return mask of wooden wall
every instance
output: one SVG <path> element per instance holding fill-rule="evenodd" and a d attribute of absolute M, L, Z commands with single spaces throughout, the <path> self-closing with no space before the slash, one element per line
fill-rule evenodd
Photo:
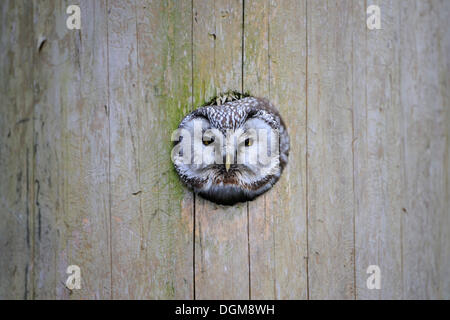
<path fill-rule="evenodd" d="M 128 0 L 81 1 L 81 31 L 66 29 L 66 7 L 74 1 L 52 1 L 2 0 L 0 8 L 0 299 L 315 299 L 450 299 L 450 2 L 445 0 L 334 0 L 212 0 L 166 1 Z M 217 93 L 232 88 L 268 98 L 282 111 L 291 139 L 290 163 L 277 186 L 255 201 L 230 207 L 217 206 L 198 197 L 181 186 L 170 162 L 170 135 L 184 115 Z M 372 3 L 381 6 L 382 30 L 366 29 L 366 8 Z M 81 266 L 82 290 L 66 289 L 66 267 L 72 264 Z M 382 277 L 381 290 L 369 290 L 366 285 L 368 265 L 379 265 Z"/>

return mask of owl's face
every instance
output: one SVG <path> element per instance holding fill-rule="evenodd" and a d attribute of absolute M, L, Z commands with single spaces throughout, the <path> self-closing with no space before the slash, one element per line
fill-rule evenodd
<path fill-rule="evenodd" d="M 267 100 L 252 97 L 240 98 L 218 105 L 209 105 L 199 108 L 186 116 L 181 122 L 177 131 L 173 138 L 175 145 L 172 154 L 172 159 L 176 170 L 183 182 L 201 196 L 218 204 L 230 205 L 251 200 L 271 188 L 279 178 L 283 169 L 287 162 L 289 147 L 289 139 L 284 125 L 279 115 Z"/>

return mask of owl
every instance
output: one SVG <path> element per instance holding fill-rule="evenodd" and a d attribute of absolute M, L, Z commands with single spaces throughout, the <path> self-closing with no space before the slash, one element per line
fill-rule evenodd
<path fill-rule="evenodd" d="M 174 145 L 172 152 L 172 160 L 176 171 L 183 183 L 197 194 L 206 199 L 221 205 L 233 205 L 239 202 L 246 202 L 254 199 L 268 190 L 279 180 L 283 170 L 287 164 L 289 151 L 289 137 L 284 123 L 280 115 L 268 100 L 234 92 L 229 92 L 219 96 L 203 106 L 186 115 L 182 120 L 172 138 Z"/>

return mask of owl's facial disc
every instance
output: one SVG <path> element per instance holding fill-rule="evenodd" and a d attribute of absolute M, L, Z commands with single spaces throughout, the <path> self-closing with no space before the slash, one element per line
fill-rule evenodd
<path fill-rule="evenodd" d="M 257 177 L 278 169 L 278 146 L 273 143 L 278 143 L 277 132 L 261 120 L 255 119 L 250 119 L 245 125 L 239 128 L 222 130 L 210 127 L 202 120 L 194 120 L 192 125 L 193 129 L 191 136 L 193 140 L 192 146 L 191 169 L 199 176 L 207 175 L 212 178 L 214 184 L 219 184 L 244 183 L 249 184 L 254 183 Z"/>
<path fill-rule="evenodd" d="M 281 121 L 273 116 L 250 116 L 249 112 L 237 115 L 237 110 L 231 108 L 227 110 L 210 110 L 210 113 L 206 112 L 200 113 L 196 116 L 188 116 L 181 122 L 177 135 L 172 139 L 176 142 L 172 155 L 175 168 L 181 179 L 198 194 L 207 199 L 219 204 L 230 205 L 251 200 L 271 188 L 280 176 L 283 166 L 281 162 L 280 149 L 280 128 L 275 126 L 270 120 L 276 119 L 279 126 Z M 225 118 L 220 114 L 215 118 L 211 118 L 217 112 L 229 112 L 230 118 Z M 231 117 L 243 117 L 237 121 Z M 284 155 L 287 160 L 287 150 Z M 282 131 L 286 132 L 283 126 Z M 229 125 L 233 121 L 233 125 Z"/>

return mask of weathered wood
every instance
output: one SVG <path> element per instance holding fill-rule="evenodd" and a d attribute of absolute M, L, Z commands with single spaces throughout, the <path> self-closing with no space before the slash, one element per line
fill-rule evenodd
<path fill-rule="evenodd" d="M 244 88 L 253 94 L 269 98 L 280 111 L 286 123 L 291 139 L 291 147 L 288 165 L 281 179 L 274 188 L 262 197 L 249 204 L 249 221 L 251 298 L 260 299 L 307 299 L 307 273 L 306 262 L 307 254 L 306 229 L 306 113 L 306 1 L 270 1 L 265 4 L 257 1 L 246 1 L 245 6 L 244 44 L 245 48 L 244 81 Z"/>
<path fill-rule="evenodd" d="M 32 11 L 32 3 L 27 1 L 2 1 L 0 5 L 1 16 L 0 27 L 0 122 L 0 259 L 0 299 L 24 299 L 33 298 L 33 276 L 34 218 L 33 213 L 34 193 L 33 170 L 33 97 L 32 66 L 35 47 L 31 44 L 33 40 Z"/>
<path fill-rule="evenodd" d="M 190 299 L 194 298 L 193 267 L 193 195 L 182 187 L 172 165 L 170 154 L 172 148 L 171 135 L 178 125 L 184 114 L 191 110 L 192 84 L 192 3 L 185 1 L 170 1 L 165 4 L 153 3 L 146 1 L 139 1 L 136 9 L 138 13 L 138 57 L 140 104 L 139 131 L 139 157 L 141 194 L 140 194 L 144 226 L 148 226 L 145 231 L 148 235 L 145 243 L 148 268 L 152 279 L 149 298 L 180 299 Z"/>
<path fill-rule="evenodd" d="M 140 291 L 142 285 L 150 282 L 150 271 L 145 262 L 144 250 L 145 246 L 145 226 L 140 205 L 139 164 L 139 147 L 138 122 L 140 107 L 140 103 L 137 89 L 138 85 L 137 12 L 134 1 L 108 1 L 108 78 L 109 86 L 108 109 L 110 125 L 110 197 L 112 287 L 112 299 L 134 298 L 145 295 L 145 291 Z"/>
<path fill-rule="evenodd" d="M 195 209 L 195 290 L 197 299 L 247 299 L 249 295 L 248 235 L 247 204 L 241 204 L 231 207 L 219 206 L 196 196 Z M 193 1 L 193 84 L 194 106 L 196 107 L 208 100 L 217 93 L 229 90 L 240 90 L 242 78 L 242 1 L 236 0 L 223 0 L 218 1 Z"/>
<path fill-rule="evenodd" d="M 404 160 L 406 201 L 403 217 L 403 283 L 404 297 L 422 299 L 449 298 L 448 285 L 448 264 L 449 250 L 448 234 L 449 230 L 448 183 L 448 129 L 449 125 L 448 118 L 449 107 L 448 100 L 449 78 L 448 71 L 449 55 L 448 26 L 449 4 L 444 1 L 406 1 L 401 4 L 400 20 L 402 25 L 401 42 L 401 99 L 405 124 L 403 129 L 405 134 L 405 153 Z"/>
<path fill-rule="evenodd" d="M 403 165 L 404 117 L 400 102 L 399 27 L 399 1 L 376 1 L 372 3 L 382 8 L 382 30 L 367 30 L 365 8 L 359 3 L 354 5 L 353 12 L 355 19 L 352 26 L 353 34 L 353 123 L 354 137 L 353 141 L 354 163 L 355 219 L 356 281 L 356 299 L 402 299 L 401 246 L 401 220 L 404 204 L 404 176 Z M 367 268 L 371 265 L 380 266 L 382 283 L 380 290 L 368 290 L 366 283 L 368 277 Z"/>
<path fill-rule="evenodd" d="M 36 264 L 35 277 L 37 298 L 65 298 L 86 299 L 110 297 L 109 200 L 108 173 L 109 159 L 108 123 L 105 107 L 107 103 L 106 32 L 106 8 L 103 2 L 82 2 L 81 7 L 85 15 L 83 21 L 83 31 L 68 30 L 66 26 L 66 2 L 55 3 L 50 1 L 35 3 L 35 13 L 38 23 L 35 28 L 37 45 L 39 51 L 35 71 L 35 154 L 36 161 L 35 182 L 36 193 L 35 214 Z M 78 265 L 81 269 L 81 290 L 70 291 L 64 286 L 67 278 L 66 270 L 69 265 Z"/>
<path fill-rule="evenodd" d="M 113 298 L 188 299 L 193 297 L 192 236 L 192 197 L 183 190 L 174 172 L 170 158 L 172 144 L 170 138 L 182 115 L 188 111 L 191 94 L 191 2 L 149 3 L 145 1 L 117 1 L 110 3 L 109 32 L 109 72 L 111 116 L 111 192 L 113 287 Z"/>
<path fill-rule="evenodd" d="M 60 277 L 57 281 L 58 233 L 62 236 L 58 223 L 64 215 L 64 185 L 63 156 L 64 122 L 62 116 L 63 109 L 59 101 L 55 105 L 55 98 L 60 94 L 60 72 L 71 68 L 56 62 L 60 54 L 59 50 L 50 50 L 58 44 L 59 37 L 54 26 L 55 22 L 53 16 L 55 9 L 49 2 L 41 2 L 40 5 L 35 5 L 33 9 L 37 22 L 34 28 L 33 46 L 36 51 L 34 69 L 34 108 L 33 112 L 34 122 L 34 145 L 35 161 L 34 170 L 36 193 L 36 199 L 34 209 L 37 222 L 35 230 L 36 252 L 34 262 L 34 271 L 36 283 L 35 290 L 35 297 L 39 299 L 56 299 L 56 289 L 57 285 L 63 288 L 58 282 L 64 282 L 64 270 Z M 47 26 L 44 21 L 52 21 Z"/>
<path fill-rule="evenodd" d="M 267 202 L 271 203 L 272 196 L 266 193 L 248 204 L 248 219 L 249 243 L 250 299 L 267 298 L 275 298 L 277 294 L 275 246 L 275 227 L 276 213 L 267 208 Z M 244 1 L 244 26 L 243 43 L 244 47 L 243 84 L 242 89 L 255 96 L 270 98 L 269 47 L 269 1 Z"/>
<path fill-rule="evenodd" d="M 66 29 L 68 1 L 3 1 L 0 8 L 0 299 L 93 299 L 97 298 L 196 299 L 320 299 L 333 298 L 354 299 L 450 299 L 450 104 L 450 35 L 448 31 L 450 2 L 446 0 L 303 1 L 253 0 L 177 1 L 119 0 L 81 1 L 81 31 Z M 281 112 L 292 140 L 288 166 L 276 186 L 256 201 L 231 207 L 218 206 L 195 196 L 181 185 L 170 160 L 171 134 L 185 114 L 218 93 L 231 89 L 248 91 L 255 95 L 269 98 Z M 81 267 L 82 289 L 70 291 L 65 286 L 67 266 L 73 264 Z M 381 10 L 381 30 L 366 29 L 366 5 L 377 4 Z M 378 265 L 381 270 L 381 290 L 369 290 L 366 285 L 368 265 Z"/>
<path fill-rule="evenodd" d="M 439 296 L 443 299 L 450 299 L 450 217 L 449 211 L 450 205 L 450 124 L 450 73 L 445 71 L 450 69 L 450 33 L 446 32 L 450 19 L 450 2 L 442 0 L 438 4 L 438 10 L 439 24 L 438 29 L 440 49 L 438 63 L 443 65 L 438 69 L 439 75 L 439 81 L 440 93 L 442 97 L 443 106 L 446 114 L 444 117 L 446 125 L 446 141 L 443 166 L 444 169 L 443 176 L 446 170 L 445 185 L 445 190 L 441 196 L 445 198 L 444 206 L 442 209 L 442 220 L 439 225 L 440 226 L 439 235 L 440 260 L 439 285 Z"/>
<path fill-rule="evenodd" d="M 107 44 L 106 5 L 105 1 L 86 1 L 79 4 L 84 16 L 82 23 L 83 29 L 79 31 L 69 30 L 65 27 L 66 14 L 60 19 L 58 13 L 65 11 L 70 4 L 68 0 L 55 9 L 57 31 L 64 30 L 61 46 L 66 50 L 61 56 L 67 55 L 69 59 L 68 67 L 61 75 L 61 95 L 65 95 L 61 102 L 64 127 L 63 135 L 64 201 L 62 235 L 59 240 L 58 257 L 58 271 L 64 282 L 67 277 L 66 270 L 68 264 L 76 264 L 81 268 L 82 282 L 82 289 L 73 293 L 71 298 L 94 299 L 111 298 L 111 275 L 109 203 L 109 132 L 108 115 L 105 106 L 108 100 Z M 57 287 L 67 292 L 64 283 L 58 280 Z M 50 101 L 57 106 L 59 101 Z"/>
<path fill-rule="evenodd" d="M 289 163 L 281 179 L 267 199 L 267 212 L 271 212 L 274 217 L 274 246 L 276 299 L 307 299 L 307 237 L 306 174 L 306 58 L 307 54 L 306 1 L 269 1 L 269 74 L 270 78 L 269 89 L 270 100 L 274 103 L 284 118 L 290 138 L 290 146 Z M 252 284 L 261 280 L 252 276 Z M 271 295 L 263 294 L 261 298 L 266 297 Z M 255 213 L 260 216 L 260 212 Z"/>
<path fill-rule="evenodd" d="M 307 117 L 307 144 L 308 152 L 307 169 L 308 233 L 309 259 L 308 263 L 309 285 L 309 298 L 314 299 L 354 299 L 354 220 L 352 148 L 353 137 L 352 126 L 352 1 L 309 1 L 307 9 L 308 28 Z"/>

